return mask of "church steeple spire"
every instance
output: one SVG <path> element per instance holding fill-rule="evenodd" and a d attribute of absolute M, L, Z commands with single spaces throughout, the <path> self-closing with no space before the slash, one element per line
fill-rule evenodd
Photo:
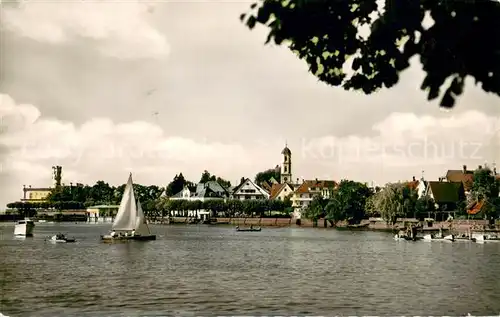
<path fill-rule="evenodd" d="M 282 150 L 281 155 L 282 153 L 284 159 L 283 160 L 281 171 L 281 178 L 280 183 L 287 183 L 292 182 L 292 172 L 291 167 L 292 169 L 291 163 L 292 165 L 291 158 L 291 152 L 287 145 L 287 142 L 285 142 L 285 148 Z"/>

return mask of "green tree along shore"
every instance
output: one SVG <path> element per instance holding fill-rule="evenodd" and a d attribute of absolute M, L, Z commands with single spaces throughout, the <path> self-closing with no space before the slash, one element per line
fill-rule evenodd
<path fill-rule="evenodd" d="M 198 200 L 169 199 L 165 196 L 151 201 L 147 205 L 151 207 L 143 208 L 148 219 L 155 220 L 172 215 L 176 212 L 180 216 L 188 216 L 188 211 L 198 211 L 202 210 L 209 211 L 214 216 L 235 217 L 233 216 L 266 217 L 289 217 L 292 210 L 290 200 L 237 200 L 209 199 L 204 201 Z M 37 209 L 48 209 L 59 210 L 70 209 L 72 210 L 85 209 L 85 204 L 73 201 L 67 201 L 65 202 L 17 202 L 9 204 L 8 208 L 14 208 L 18 209 L 20 213 L 26 216 L 35 216 Z M 105 216 L 115 216 L 113 214 Z"/>
<path fill-rule="evenodd" d="M 235 217 L 233 216 L 264 217 L 290 217 L 291 212 L 293 211 L 291 207 L 292 203 L 289 199 L 281 200 L 240 200 L 230 199 L 226 200 L 218 199 L 211 199 L 203 201 L 197 200 L 171 200 L 167 198 L 163 198 L 158 201 L 157 207 L 154 212 L 148 215 L 153 219 L 172 215 L 174 211 L 180 212 L 180 216 L 187 216 L 189 211 L 197 211 L 202 210 L 209 211 L 212 216 Z"/>

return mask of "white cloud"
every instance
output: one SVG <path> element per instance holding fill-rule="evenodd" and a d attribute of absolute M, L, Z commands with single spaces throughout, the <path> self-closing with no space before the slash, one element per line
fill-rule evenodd
<path fill-rule="evenodd" d="M 13 31 L 20 35 L 37 41 L 55 44 L 69 43 L 81 37 L 93 41 L 97 50 L 106 55 L 126 59 L 161 57 L 168 53 L 169 47 L 163 34 L 158 31 L 150 22 L 149 17 L 152 4 L 147 4 L 138 2 L 110 1 L 35 1 L 21 1 L 19 6 L 15 7 L 2 9 L 2 25 L 9 30 Z"/>
<path fill-rule="evenodd" d="M 134 172 L 137 183 L 166 185 L 176 173 L 183 172 L 189 179 L 196 181 L 204 169 L 235 182 L 242 176 L 253 177 L 256 172 L 279 164 L 282 160 L 280 154 L 284 141 L 276 139 L 254 140 L 253 144 L 238 144 L 211 142 L 166 135 L 160 126 L 142 121 L 122 123 L 118 124 L 107 118 L 97 118 L 80 125 L 41 117 L 40 111 L 33 105 L 17 104 L 9 95 L 0 95 L 0 115 L 5 130 L 0 137 L 0 154 L 2 166 L 0 177 L 4 189 L 0 194 L 0 204 L 21 198 L 21 185 L 47 186 L 51 184 L 51 165 L 63 165 L 63 182 L 74 182 L 93 183 L 100 178 L 114 184 L 123 183 L 129 171 Z M 495 133 L 499 120 L 476 111 L 469 111 L 443 118 L 416 115 L 409 113 L 394 113 L 372 127 L 374 135 L 369 136 L 353 135 L 343 137 L 331 136 L 299 140 L 288 140 L 293 153 L 293 168 L 294 178 L 332 178 L 338 180 L 344 178 L 381 183 L 407 179 L 424 168 L 430 179 L 437 178 L 450 168 L 454 169 L 461 168 L 462 164 L 473 166 L 494 160 L 499 139 Z"/>
<path fill-rule="evenodd" d="M 392 113 L 386 119 L 373 125 L 374 136 L 366 137 L 354 135 L 343 137 L 327 136 L 309 140 L 302 140 L 302 157 L 319 162 L 331 162 L 331 165 L 347 169 L 351 166 L 373 164 L 389 168 L 396 167 L 417 167 L 426 168 L 430 166 L 447 166 L 451 168 L 456 168 L 467 162 L 480 163 L 486 161 L 493 162 L 496 158 L 495 150 L 500 144 L 499 139 L 496 132 L 500 122 L 500 118 L 488 116 L 478 111 L 469 111 L 458 114 L 451 113 L 449 117 L 439 118 L 428 116 L 420 116 L 410 113 Z"/>
<path fill-rule="evenodd" d="M 1 194 L 0 201 L 19 199 L 21 184 L 31 184 L 35 186 L 51 186 L 51 166 L 58 164 L 63 166 L 63 182 L 87 182 L 92 183 L 101 178 L 112 183 L 123 182 L 129 171 L 134 172 L 138 182 L 166 185 L 176 173 L 182 171 L 192 179 L 196 179 L 205 168 L 218 175 L 228 175 L 234 169 L 244 169 L 251 165 L 248 155 L 241 145 L 188 139 L 176 136 L 167 136 L 158 125 L 140 121 L 117 124 L 106 118 L 92 120 L 78 126 L 71 123 L 41 117 L 37 108 L 31 105 L 16 105 L 14 100 L 7 95 L 0 95 L 0 116 L 5 127 L 4 132 L 0 137 L 0 149 L 3 149 L 2 173 L 10 175 L 9 184 L 1 184 L 12 189 L 6 198 L 5 192 Z"/>

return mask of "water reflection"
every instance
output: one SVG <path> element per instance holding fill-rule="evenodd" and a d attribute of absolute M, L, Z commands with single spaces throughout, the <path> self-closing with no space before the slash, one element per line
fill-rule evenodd
<path fill-rule="evenodd" d="M 301 314 L 322 315 L 343 314 L 360 315 L 426 315 L 491 314 L 500 311 L 498 296 L 500 286 L 496 278 L 500 273 L 500 244 L 400 242 L 391 239 L 391 235 L 369 232 L 341 232 L 333 230 L 293 229 L 286 228 L 266 229 L 259 233 L 237 233 L 232 228 L 207 226 L 153 226 L 159 240 L 144 243 L 136 241 L 116 244 L 100 243 L 99 235 L 110 228 L 97 225 L 43 225 L 37 226 L 34 239 L 18 240 L 7 234 L 9 228 L 0 225 L 0 268 L 3 275 L 1 305 L 4 314 L 15 316 L 61 316 L 119 316 L 123 313 L 131 317 L 159 312 L 164 315 L 218 314 L 223 315 Z M 68 232 L 77 238 L 78 244 L 44 244 L 43 237 L 58 232 Z"/>

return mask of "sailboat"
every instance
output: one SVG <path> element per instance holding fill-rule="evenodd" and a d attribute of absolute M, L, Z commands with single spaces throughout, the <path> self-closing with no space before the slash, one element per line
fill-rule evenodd
<path fill-rule="evenodd" d="M 130 173 L 128 181 L 124 190 L 123 196 L 116 216 L 109 234 L 101 236 L 101 239 L 105 241 L 126 240 L 156 240 L 156 236 L 151 233 L 140 202 L 139 199 L 136 200 L 133 187 L 132 174 Z"/>

